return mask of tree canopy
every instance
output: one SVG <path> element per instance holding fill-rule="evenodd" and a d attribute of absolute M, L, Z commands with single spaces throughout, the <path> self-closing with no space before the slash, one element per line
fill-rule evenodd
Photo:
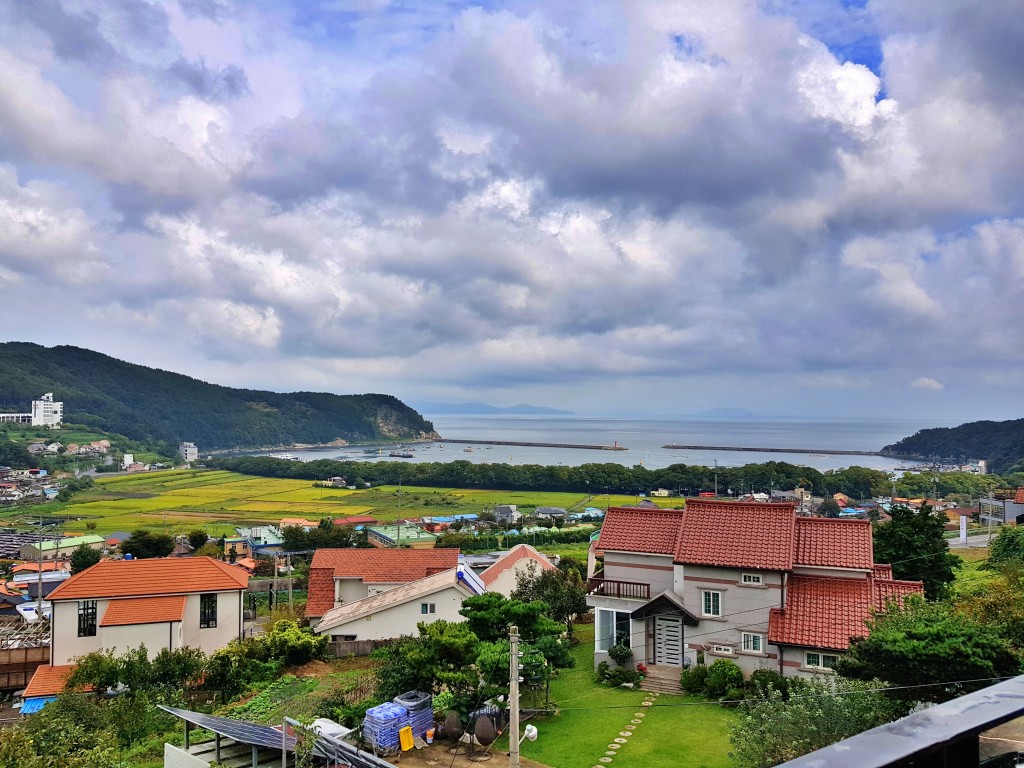
<path fill-rule="evenodd" d="M 130 537 L 121 544 L 121 551 L 125 554 L 131 554 L 133 558 L 141 559 L 161 557 L 168 557 L 174 550 L 174 539 L 170 536 L 141 529 L 133 532 Z"/>
<path fill-rule="evenodd" d="M 892 564 L 895 579 L 922 580 L 927 599 L 935 599 L 944 593 L 947 585 L 955 579 L 955 571 L 961 564 L 960 558 L 949 552 L 948 543 L 944 536 L 944 518 L 935 513 L 927 505 L 916 511 L 904 506 L 894 506 L 890 511 L 891 521 L 875 524 L 873 528 L 875 562 Z"/>
<path fill-rule="evenodd" d="M 549 607 L 549 616 L 564 625 L 567 632 L 571 638 L 575 616 L 587 613 L 586 588 L 576 568 L 542 570 L 531 561 L 531 567 L 517 573 L 517 584 L 511 598 L 528 602 L 536 600 L 544 601 Z"/>
<path fill-rule="evenodd" d="M 87 544 L 83 543 L 73 550 L 70 558 L 71 572 L 72 576 L 100 562 L 102 556 L 98 550 L 93 549 Z"/>

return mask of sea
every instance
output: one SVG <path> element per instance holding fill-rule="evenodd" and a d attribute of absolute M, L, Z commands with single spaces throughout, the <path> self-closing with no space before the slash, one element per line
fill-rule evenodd
<path fill-rule="evenodd" d="M 590 463 L 614 463 L 658 469 L 674 464 L 733 466 L 777 460 L 825 471 L 854 465 L 889 471 L 905 466 L 906 462 L 878 456 L 825 455 L 820 450 L 876 451 L 924 428 L 956 426 L 960 421 L 945 419 L 922 420 L 900 419 L 827 420 L 823 419 L 717 419 L 703 418 L 631 419 L 536 415 L 424 415 L 443 438 L 456 439 L 621 446 L 625 451 L 529 446 L 492 446 L 429 442 L 406 444 L 404 449 L 412 454 L 412 458 L 390 458 L 394 444 L 302 449 L 293 449 L 288 452 L 305 461 L 328 458 L 351 461 L 372 461 L 435 462 L 465 460 L 475 463 L 537 464 L 574 466 Z M 757 448 L 792 449 L 786 452 L 667 449 L 666 444 Z"/>

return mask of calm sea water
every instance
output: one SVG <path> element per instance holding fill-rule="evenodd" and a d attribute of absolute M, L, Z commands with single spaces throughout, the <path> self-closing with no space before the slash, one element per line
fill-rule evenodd
<path fill-rule="evenodd" d="M 290 451 L 304 460 L 327 458 L 374 461 L 383 460 L 414 462 L 466 460 L 476 463 L 559 464 L 570 466 L 588 463 L 619 463 L 630 467 L 639 464 L 654 469 L 676 464 L 735 466 L 774 460 L 813 467 L 823 471 L 856 465 L 888 470 L 901 466 L 901 462 L 877 456 L 828 456 L 814 453 L 815 449 L 835 449 L 875 451 L 923 428 L 957 425 L 953 420 L 772 420 L 677 419 L 647 420 L 538 416 L 433 416 L 425 414 L 444 438 L 626 446 L 627 451 L 496 446 L 472 446 L 472 452 L 457 444 L 412 444 L 412 459 L 392 459 L 387 456 L 393 445 L 376 451 L 366 446 Z M 671 444 L 800 449 L 793 453 L 671 450 L 661 446 Z"/>

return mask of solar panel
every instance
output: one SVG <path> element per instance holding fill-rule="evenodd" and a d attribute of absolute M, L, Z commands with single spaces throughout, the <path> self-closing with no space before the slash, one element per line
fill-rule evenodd
<path fill-rule="evenodd" d="M 284 739 L 284 747 L 290 751 L 294 751 L 296 743 L 294 736 L 285 736 L 279 731 L 269 726 L 200 713 L 166 706 L 157 705 L 163 710 L 192 724 L 206 729 L 244 744 L 281 750 Z"/>

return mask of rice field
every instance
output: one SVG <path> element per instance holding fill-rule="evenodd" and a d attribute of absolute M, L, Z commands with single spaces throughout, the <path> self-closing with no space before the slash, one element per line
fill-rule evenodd
<path fill-rule="evenodd" d="M 282 517 L 302 517 L 313 519 L 369 514 L 386 523 L 399 518 L 481 512 L 498 504 L 516 504 L 525 511 L 538 506 L 552 506 L 581 511 L 584 506 L 628 505 L 637 502 L 634 496 L 589 496 L 577 493 L 539 492 L 385 486 L 361 490 L 313 487 L 312 481 L 255 477 L 219 470 L 171 470 L 134 475 L 99 476 L 93 489 L 77 494 L 70 504 L 48 504 L 32 510 L 63 517 L 80 529 L 93 522 L 97 533 L 144 528 L 177 533 L 203 527 L 212 535 L 231 534 L 236 526 L 279 522 Z M 3 515 L 5 524 L 17 523 L 19 511 Z M 654 499 L 663 506 L 672 506 L 670 499 Z"/>

